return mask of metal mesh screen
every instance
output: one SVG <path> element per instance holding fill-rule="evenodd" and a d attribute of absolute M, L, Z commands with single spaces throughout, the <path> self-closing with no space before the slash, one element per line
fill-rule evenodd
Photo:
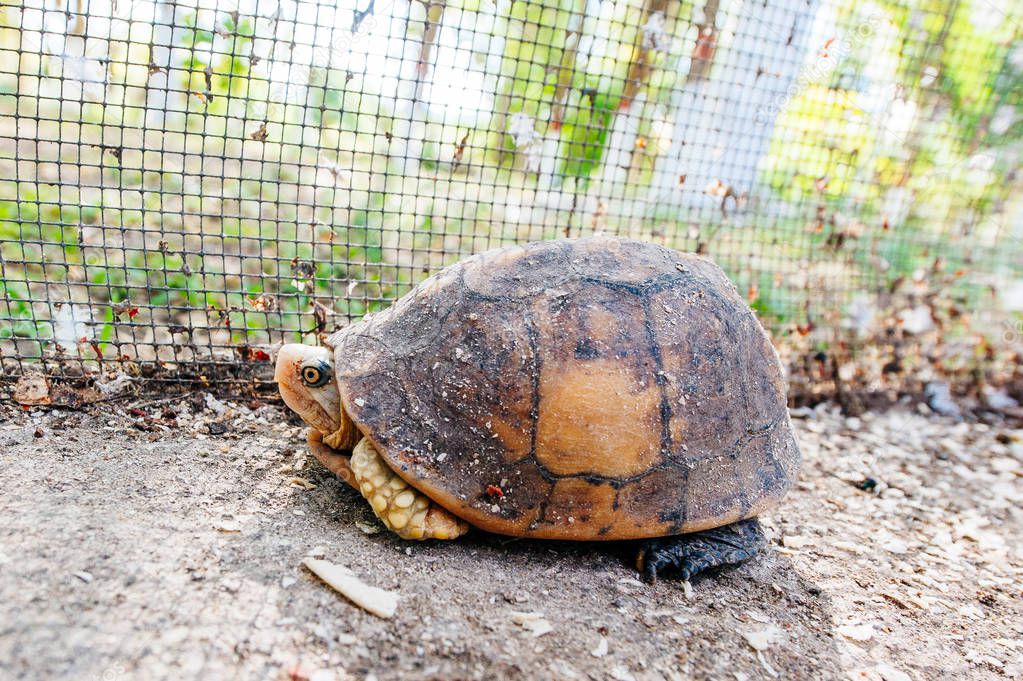
<path fill-rule="evenodd" d="M 859 1 L 849 0 L 548 1 L 260 0 L 239 3 L 94 0 L 31 0 L 3 7 L 0 35 L 0 338 L 5 375 L 18 375 L 34 364 L 63 377 L 113 367 L 154 378 L 230 377 L 266 368 L 275 343 L 306 339 L 387 305 L 427 274 L 470 253 L 513 242 L 604 232 L 642 238 L 709 255 L 725 268 L 795 364 L 853 338 L 879 333 L 931 333 L 940 313 L 994 345 L 1018 340 L 1023 274 L 1020 176 L 1023 7 L 1007 0 Z M 905 309 L 892 311 L 895 295 L 906 295 Z"/>

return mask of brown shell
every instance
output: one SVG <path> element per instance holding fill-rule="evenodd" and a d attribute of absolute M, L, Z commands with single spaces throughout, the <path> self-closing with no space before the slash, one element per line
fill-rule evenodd
<path fill-rule="evenodd" d="M 626 539 L 697 531 L 757 515 L 784 495 L 797 471 L 800 455 L 789 422 L 779 361 L 763 329 L 723 272 L 709 260 L 643 242 L 604 237 L 534 243 L 485 252 L 440 271 L 388 308 L 332 336 L 343 407 L 395 471 L 434 500 L 479 528 L 507 535 L 570 539 Z"/>

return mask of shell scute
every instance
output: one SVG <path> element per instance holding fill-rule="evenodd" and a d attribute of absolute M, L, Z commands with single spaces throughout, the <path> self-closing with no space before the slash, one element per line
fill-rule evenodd
<path fill-rule="evenodd" d="M 462 262 L 461 274 L 465 287 L 470 291 L 482 296 L 509 299 L 521 299 L 530 297 L 566 281 L 572 277 L 567 255 L 563 249 L 547 247 L 543 241 L 486 252 Z"/>
<path fill-rule="evenodd" d="M 736 350 L 743 341 L 741 330 L 733 318 L 731 307 L 695 294 L 692 289 L 673 288 L 651 295 L 652 332 L 660 353 L 667 397 L 671 407 L 669 429 L 672 446 L 671 457 L 678 461 L 693 460 L 715 455 L 738 442 L 746 432 L 746 407 L 742 397 L 744 367 Z"/>
<path fill-rule="evenodd" d="M 568 305 L 561 299 L 550 301 L 540 296 L 530 309 L 538 337 L 539 373 L 538 387 L 540 408 L 536 426 L 536 459 L 554 475 L 596 475 L 606 477 L 629 477 L 642 473 L 660 461 L 662 452 L 660 406 L 663 397 L 650 369 L 655 364 L 648 345 L 634 342 L 645 334 L 643 299 L 591 283 L 580 286 Z"/>

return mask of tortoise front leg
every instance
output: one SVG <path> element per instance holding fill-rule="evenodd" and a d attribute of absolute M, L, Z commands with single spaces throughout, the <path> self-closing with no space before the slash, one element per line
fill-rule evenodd
<path fill-rule="evenodd" d="M 766 543 L 764 531 L 755 517 L 720 527 L 683 535 L 653 539 L 645 542 L 637 557 L 637 568 L 648 582 L 653 583 L 662 572 L 673 574 L 686 581 L 702 571 L 715 567 L 741 563 L 756 554 Z"/>
<path fill-rule="evenodd" d="M 355 489 L 359 489 L 352 472 L 349 458 L 323 443 L 323 434 L 315 428 L 311 428 L 307 436 L 307 442 L 312 453 L 318 461 L 328 469 Z"/>
<path fill-rule="evenodd" d="M 410 485 L 390 468 L 379 455 L 367 438 L 363 438 L 354 448 L 350 462 L 351 470 L 357 487 L 370 504 L 374 512 L 387 528 L 405 539 L 454 539 L 466 533 L 469 528 L 468 524 L 434 502 L 424 494 Z"/>

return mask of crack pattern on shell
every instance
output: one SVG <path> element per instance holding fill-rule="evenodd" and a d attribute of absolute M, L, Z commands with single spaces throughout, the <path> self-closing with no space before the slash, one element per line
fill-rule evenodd
<path fill-rule="evenodd" d="M 389 308 L 331 336 L 344 408 L 395 473 L 441 505 L 484 530 L 511 535 L 571 539 L 624 539 L 676 534 L 719 526 L 762 513 L 785 495 L 799 467 L 799 452 L 788 418 L 780 363 L 764 331 L 725 274 L 709 260 L 646 243 L 605 236 L 519 245 L 474 256 L 435 274 Z M 491 486 L 503 491 L 499 500 L 486 493 Z"/>

